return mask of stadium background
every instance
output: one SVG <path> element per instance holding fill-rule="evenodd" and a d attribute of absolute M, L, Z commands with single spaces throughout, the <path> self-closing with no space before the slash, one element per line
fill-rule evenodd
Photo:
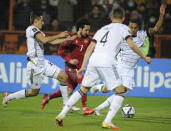
<path fill-rule="evenodd" d="M 150 46 L 149 50 L 148 55 L 154 58 L 153 62 L 146 71 L 145 64 L 141 61 L 138 66 L 136 70 L 137 75 L 135 75 L 135 79 L 136 83 L 134 91 L 127 96 L 159 97 L 171 97 L 171 94 L 168 93 L 171 87 L 170 84 L 170 65 L 171 51 L 170 53 L 171 45 L 170 43 L 171 39 L 171 0 L 102 0 L 0 0 L 0 8 L 0 52 L 3 55 L 0 55 L 1 62 L 0 60 L 0 83 L 1 85 L 0 92 L 6 91 L 13 92 L 24 88 L 21 83 L 19 85 L 17 82 L 18 78 L 17 73 L 18 69 L 22 69 L 26 67 L 25 55 L 27 51 L 25 34 L 25 30 L 29 24 L 29 15 L 31 11 L 38 12 L 42 12 L 44 17 L 45 23 L 43 30 L 48 35 L 56 34 L 62 31 L 66 30 L 70 32 L 76 32 L 74 23 L 78 20 L 82 18 L 87 18 L 91 24 L 91 31 L 90 35 L 93 35 L 101 27 L 106 24 L 110 23 L 110 19 L 112 8 L 119 6 L 123 6 L 126 10 L 126 17 L 125 24 L 128 24 L 128 21 L 133 18 L 139 18 L 141 21 L 141 29 L 145 29 L 154 26 L 158 19 L 159 15 L 160 3 L 167 3 L 167 7 L 165 15 L 163 24 L 158 33 L 151 37 L 150 38 Z M 57 55 L 58 45 L 45 44 L 45 53 L 50 61 L 52 61 L 59 66 L 65 62 Z M 14 65 L 14 79 L 11 83 L 11 63 L 15 64 Z M 46 89 L 42 89 L 41 93 L 49 92 L 50 93 L 55 90 Z M 7 76 L 8 82 L 4 82 L 4 72 L 7 72 Z M 17 63 L 21 63 L 23 65 L 18 67 Z M 52 83 L 48 83 L 46 86 L 51 86 Z M 159 58 L 168 58 L 164 60 Z M 142 74 L 138 73 L 140 69 Z M 20 76 L 25 80 L 24 76 Z M 14 55 L 15 54 L 22 54 L 20 55 Z M 7 55 L 12 53 L 13 55 Z M 64 69 L 64 66 L 60 67 Z M 20 72 L 23 73 L 23 70 Z"/>

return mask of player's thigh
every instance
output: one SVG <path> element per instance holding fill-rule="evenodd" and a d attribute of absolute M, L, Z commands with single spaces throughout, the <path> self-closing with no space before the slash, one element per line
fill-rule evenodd
<path fill-rule="evenodd" d="M 72 81 L 74 80 L 69 77 L 71 76 L 68 76 L 68 88 L 74 90 L 78 84 L 77 81 Z"/>
<path fill-rule="evenodd" d="M 112 90 L 118 86 L 121 85 L 121 79 L 115 67 L 107 67 L 103 68 L 98 68 L 98 70 L 101 76 L 104 80 L 106 85 L 107 90 Z"/>
<path fill-rule="evenodd" d="M 35 69 L 27 69 L 27 80 L 32 90 L 33 89 L 40 89 L 41 85 L 42 78 L 42 74 L 41 73 L 37 74 L 38 73 L 33 70 Z"/>
<path fill-rule="evenodd" d="M 88 67 L 85 73 L 84 77 L 82 81 L 82 86 L 90 88 L 88 87 L 90 87 L 94 86 L 100 78 L 99 74 L 96 68 L 97 67 Z"/>
<path fill-rule="evenodd" d="M 122 81 L 122 85 L 126 87 L 128 90 L 132 90 L 132 89 L 134 85 L 134 69 L 130 68 L 124 68 L 118 67 L 118 71 L 120 75 Z"/>
<path fill-rule="evenodd" d="M 53 78 L 58 80 L 62 82 L 67 82 L 68 77 L 62 70 L 62 69 L 57 66 L 56 65 L 52 63 L 47 60 L 45 62 L 46 69 L 44 74 L 45 76 Z"/>
<path fill-rule="evenodd" d="M 68 76 L 69 77 L 71 77 L 69 78 L 76 82 L 80 84 L 82 82 L 83 76 L 83 74 L 79 79 L 77 76 L 77 69 L 76 68 L 72 68 L 68 66 L 65 66 L 65 71 Z"/>

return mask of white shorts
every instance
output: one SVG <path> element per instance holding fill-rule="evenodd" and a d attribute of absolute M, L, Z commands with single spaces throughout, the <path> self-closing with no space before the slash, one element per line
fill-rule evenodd
<path fill-rule="evenodd" d="M 82 82 L 82 85 L 85 87 L 91 87 L 95 85 L 99 80 L 99 79 L 103 79 L 106 85 L 108 90 L 112 90 L 118 86 L 121 85 L 121 80 L 115 66 L 111 67 L 98 67 L 88 66 L 88 67 L 85 74 L 84 78 Z"/>
<path fill-rule="evenodd" d="M 121 65 L 117 65 L 117 69 L 119 74 L 121 78 L 122 83 L 128 90 L 132 90 L 132 89 L 134 85 L 134 68 L 128 68 Z"/>
<path fill-rule="evenodd" d="M 61 70 L 61 69 L 52 63 L 51 63 L 47 60 L 45 60 L 45 65 L 41 68 L 42 67 L 37 67 L 37 66 L 30 62 L 28 62 L 27 67 L 27 80 L 28 82 L 31 86 L 31 88 L 38 89 L 40 88 L 42 77 L 42 75 L 56 79 L 58 75 L 58 74 Z"/>

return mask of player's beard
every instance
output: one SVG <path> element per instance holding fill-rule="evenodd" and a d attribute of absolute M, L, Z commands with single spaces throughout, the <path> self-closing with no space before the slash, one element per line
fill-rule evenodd
<path fill-rule="evenodd" d="M 85 36 L 81 33 L 83 32 L 80 33 L 82 38 L 87 38 L 88 37 L 87 33 Z"/>

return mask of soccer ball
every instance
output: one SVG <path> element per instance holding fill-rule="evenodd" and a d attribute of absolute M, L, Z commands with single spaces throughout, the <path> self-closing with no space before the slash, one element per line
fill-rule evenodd
<path fill-rule="evenodd" d="M 135 113 L 135 110 L 133 106 L 129 104 L 126 104 L 122 109 L 122 111 L 121 112 L 123 117 L 130 118 L 134 117 Z"/>

